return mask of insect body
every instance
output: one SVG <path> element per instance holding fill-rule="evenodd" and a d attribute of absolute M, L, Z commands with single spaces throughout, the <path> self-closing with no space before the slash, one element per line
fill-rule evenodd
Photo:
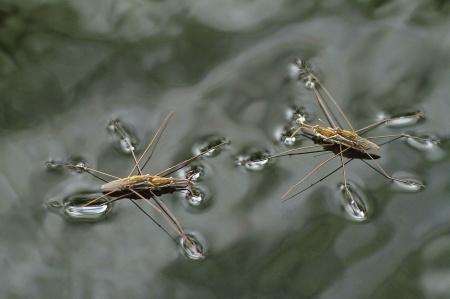
<path fill-rule="evenodd" d="M 379 151 L 380 147 L 367 139 L 360 136 L 355 132 L 350 131 L 342 129 L 338 127 L 334 128 L 327 127 L 327 128 L 317 125 L 313 126 L 303 123 L 302 127 L 315 133 L 317 137 L 321 138 L 325 141 L 336 144 L 340 144 L 346 147 L 354 149 L 359 151 L 364 152 L 368 150 L 374 150 Z"/>
<path fill-rule="evenodd" d="M 127 149 L 129 149 L 134 159 L 134 166 L 128 176 L 123 178 L 119 177 L 82 165 L 77 165 L 52 162 L 47 162 L 47 165 L 54 167 L 63 167 L 76 170 L 78 172 L 84 171 L 105 182 L 101 187 L 103 194 L 81 205 L 79 208 L 91 208 L 125 198 L 129 199 L 180 246 L 190 258 L 195 259 L 203 258 L 204 256 L 199 247 L 197 242 L 185 233 L 179 222 L 168 208 L 159 197 L 164 194 L 171 193 L 176 191 L 187 190 L 194 196 L 191 184 L 191 180 L 197 174 L 193 174 L 187 178 L 178 178 L 170 177 L 169 175 L 184 167 L 196 159 L 229 143 L 227 140 L 209 148 L 202 152 L 190 158 L 172 166 L 154 175 L 144 174 L 142 170 L 149 160 L 152 155 L 158 140 L 172 115 L 172 111 L 166 118 L 141 156 L 137 159 L 134 153 L 134 148 L 121 127 L 116 121 L 111 121 L 110 124 L 115 131 L 119 134 L 121 142 L 125 143 Z M 178 234 L 181 238 L 180 245 L 163 226 L 151 215 L 144 210 L 135 200 L 141 200 L 151 206 Z M 147 152 L 151 152 L 145 163 L 141 163 L 142 159 Z M 104 176 L 109 177 L 113 181 L 108 181 L 99 176 Z M 58 206 L 53 203 L 47 203 L 51 206 Z M 136 170 L 137 174 L 132 175 Z"/>
<path fill-rule="evenodd" d="M 136 175 L 125 178 L 118 179 L 107 183 L 101 186 L 102 190 L 106 191 L 110 191 L 132 189 L 138 190 L 142 189 L 157 190 L 162 190 L 166 188 L 177 188 L 184 189 L 188 188 L 190 183 L 190 179 L 182 179 L 170 177 L 165 177 L 146 174 L 141 175 Z"/>
<path fill-rule="evenodd" d="M 345 165 L 354 159 L 368 160 L 376 165 L 371 165 L 366 162 L 369 166 L 388 179 L 409 185 L 413 185 L 420 188 L 425 186 L 421 183 L 390 176 L 376 161 L 380 156 L 374 154 L 369 151 L 380 151 L 380 146 L 369 140 L 376 138 L 391 138 L 387 143 L 403 137 L 417 139 L 418 138 L 405 134 L 390 135 L 371 137 L 362 137 L 361 135 L 382 124 L 392 121 L 396 121 L 408 119 L 420 119 L 425 116 L 423 112 L 418 112 L 414 114 L 410 115 L 381 120 L 358 130 L 354 130 L 351 124 L 337 103 L 312 70 L 303 60 L 298 59 L 294 64 L 298 72 L 298 79 L 305 81 L 305 87 L 313 91 L 318 104 L 327 120 L 329 126 L 312 125 L 307 122 L 305 116 L 300 114 L 298 119 L 299 125 L 290 136 L 291 139 L 299 132 L 304 136 L 314 141 L 315 145 L 306 146 L 289 150 L 269 157 L 269 159 L 284 156 L 288 156 L 307 153 L 320 152 L 320 150 L 309 150 L 314 148 L 321 147 L 326 151 L 334 153 L 334 155 L 321 163 L 286 192 L 282 197 L 285 201 L 304 191 L 323 179 L 314 183 L 297 193 L 289 197 L 286 197 L 292 190 L 303 182 L 317 170 L 335 158 L 340 157 L 341 166 L 333 172 L 342 169 L 344 180 L 343 189 L 352 200 L 352 195 L 347 182 Z M 343 129 L 335 115 L 339 115 L 349 129 Z M 327 97 L 326 102 L 322 94 L 323 92 Z M 346 162 L 344 158 L 350 159 Z M 334 110 L 329 110 L 331 106 Z"/>

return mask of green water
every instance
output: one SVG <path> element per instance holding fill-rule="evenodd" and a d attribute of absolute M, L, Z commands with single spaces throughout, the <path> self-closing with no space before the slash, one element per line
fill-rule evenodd
<path fill-rule="evenodd" d="M 444 1 L 317 1 L 315 5 L 305 1 L 59 1 L 1 1 L 0 6 L 0 141 L 0 274 L 0 293 L 3 298 L 450 298 L 450 224 L 448 139 L 450 128 L 450 69 L 449 4 Z M 400 170 L 423 181 L 428 187 L 417 192 L 402 190 L 360 161 L 353 161 L 346 169 L 348 178 L 359 185 L 369 200 L 370 218 L 360 222 L 346 217 L 337 199 L 341 171 L 283 204 L 279 197 L 324 160 L 324 156 L 307 155 L 276 160 L 261 171 L 250 171 L 236 165 L 236 158 L 252 149 L 274 154 L 290 148 L 279 142 L 279 133 L 287 125 L 286 112 L 294 105 L 306 104 L 317 110 L 312 93 L 289 79 L 289 64 L 298 57 L 310 60 L 356 129 L 366 126 L 395 108 L 425 110 L 428 119 L 408 128 L 379 127 L 373 135 L 395 134 L 408 131 L 435 136 L 443 142 L 434 150 L 418 149 L 401 140 L 383 146 L 379 162 L 388 173 L 398 175 Z M 184 257 L 175 243 L 128 201 L 117 202 L 112 212 L 99 222 L 81 222 L 68 219 L 59 211 L 43 205 L 43 201 L 60 200 L 87 190 L 97 190 L 102 183 L 87 174 L 48 170 L 43 163 L 49 160 L 64 161 L 79 156 L 93 167 L 118 176 L 126 176 L 133 165 L 130 155 L 119 154 L 107 128 L 109 119 L 119 119 L 135 137 L 142 151 L 169 111 L 175 111 L 146 170 L 154 174 L 193 155 L 194 146 L 210 136 L 229 139 L 232 144 L 218 155 L 200 160 L 207 173 L 198 185 L 208 191 L 210 200 L 204 210 L 187 206 L 176 194 L 162 197 L 187 231 L 202 235 L 207 249 L 207 259 L 195 262 Z M 338 161 L 318 172 L 307 185 L 337 166 Z"/>

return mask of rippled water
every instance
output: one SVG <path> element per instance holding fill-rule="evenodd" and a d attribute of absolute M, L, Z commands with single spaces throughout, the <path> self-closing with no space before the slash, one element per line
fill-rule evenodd
<path fill-rule="evenodd" d="M 0 154 L 1 293 L 3 298 L 450 298 L 450 272 L 447 263 L 450 246 L 449 159 L 448 138 L 450 129 L 449 4 L 444 1 L 380 1 L 378 5 L 363 1 L 322 1 L 304 5 L 303 1 L 146 1 L 105 1 L 4 1 L 0 6 L 1 141 Z M 305 191 L 281 204 L 282 195 L 328 157 L 318 153 L 267 160 L 267 156 L 312 143 L 304 138 L 289 139 L 287 132 L 297 121 L 296 107 L 304 107 L 315 125 L 321 117 L 312 92 L 292 80 L 291 62 L 298 57 L 309 60 L 356 129 L 364 127 L 384 117 L 423 111 L 428 115 L 424 121 L 390 123 L 371 132 L 371 136 L 405 133 L 414 137 L 383 145 L 378 162 L 389 175 L 427 186 L 419 189 L 387 179 L 358 159 L 345 166 L 352 198 L 343 190 L 341 169 Z M 135 150 L 141 154 L 169 111 L 175 111 L 145 171 L 155 174 L 225 139 L 232 143 L 195 163 L 201 170 L 194 183 L 195 193 L 166 195 L 162 198 L 205 258 L 181 249 L 187 244 L 171 230 L 175 242 L 126 199 L 85 211 L 66 203 L 97 196 L 102 182 L 82 171 L 45 167 L 44 161 L 75 163 L 122 177 L 127 176 L 133 167 L 129 146 L 109 126 L 110 119 L 119 122 Z M 335 160 L 315 172 L 302 187 L 307 187 L 340 166 Z"/>

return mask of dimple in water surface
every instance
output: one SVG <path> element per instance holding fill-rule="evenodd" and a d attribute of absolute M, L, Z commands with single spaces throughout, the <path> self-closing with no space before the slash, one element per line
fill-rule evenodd
<path fill-rule="evenodd" d="M 195 188 L 192 188 L 192 194 L 191 192 L 187 192 L 185 197 L 189 205 L 198 208 L 206 205 L 208 201 L 208 198 L 205 191 L 197 187 L 193 187 Z"/>
<path fill-rule="evenodd" d="M 184 255 L 188 258 L 192 260 L 200 260 L 205 258 L 205 248 L 198 238 L 192 234 L 186 234 L 186 236 L 182 238 L 180 238 L 180 246 L 182 249 Z"/>
<path fill-rule="evenodd" d="M 394 181 L 394 186 L 399 190 L 409 192 L 417 192 L 423 189 L 425 185 L 424 183 L 415 176 L 406 172 L 396 172 L 398 173 L 394 173 L 395 177 L 402 178 L 402 181 Z"/>
<path fill-rule="evenodd" d="M 364 221 L 368 219 L 371 213 L 370 208 L 369 199 L 365 193 L 358 185 L 351 181 L 348 181 L 346 185 L 342 183 L 338 187 L 339 191 L 339 195 L 340 201 L 346 212 L 346 215 L 351 219 L 355 221 Z"/>
<path fill-rule="evenodd" d="M 136 134 L 132 133 L 132 130 L 124 126 L 120 120 L 111 120 L 108 125 L 108 129 L 112 134 L 115 142 L 114 145 L 121 153 L 126 154 L 130 154 L 133 152 L 137 152 L 138 146 L 138 142 Z"/>
<path fill-rule="evenodd" d="M 415 125 L 421 121 L 426 118 L 426 113 L 419 109 L 415 109 L 401 108 L 389 113 L 379 115 L 380 120 L 386 119 L 390 119 L 384 123 L 387 127 L 396 128 L 411 126 Z"/>
<path fill-rule="evenodd" d="M 236 165 L 245 167 L 245 169 L 252 171 L 260 171 L 266 168 L 268 164 L 269 160 L 269 155 L 268 151 L 250 148 L 250 149 L 245 150 L 244 152 L 237 156 L 236 161 Z"/>
<path fill-rule="evenodd" d="M 103 197 L 102 198 L 102 194 L 95 192 L 91 193 L 79 193 L 71 195 L 64 199 L 61 203 L 57 201 L 53 201 L 45 202 L 46 205 L 54 208 L 61 209 L 64 213 L 69 219 L 78 220 L 84 220 L 95 221 L 103 219 L 111 210 L 113 206 L 113 202 L 111 202 L 109 198 Z M 84 206 L 96 198 L 100 198 L 93 205 Z"/>
<path fill-rule="evenodd" d="M 222 148 L 218 148 L 217 145 L 221 144 L 228 143 L 227 139 L 223 137 L 214 135 L 215 136 L 211 136 L 205 137 L 198 141 L 193 147 L 193 154 L 196 155 L 201 154 L 199 153 L 204 153 L 203 156 L 208 157 L 213 157 L 219 155 L 220 153 L 223 149 Z"/>
<path fill-rule="evenodd" d="M 413 135 L 418 138 L 408 138 L 407 143 L 412 147 L 422 152 L 425 156 L 428 161 L 438 161 L 442 159 L 446 156 L 445 151 L 441 148 L 440 143 L 441 141 L 439 137 L 432 133 L 414 133 Z"/>

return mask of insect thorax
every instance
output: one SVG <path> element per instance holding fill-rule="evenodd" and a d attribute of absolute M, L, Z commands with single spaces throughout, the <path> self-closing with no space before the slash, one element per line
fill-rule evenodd
<path fill-rule="evenodd" d="M 311 128 L 317 135 L 317 136 L 325 139 L 334 137 L 338 134 L 336 130 L 332 128 L 326 128 L 316 125 Z"/>

